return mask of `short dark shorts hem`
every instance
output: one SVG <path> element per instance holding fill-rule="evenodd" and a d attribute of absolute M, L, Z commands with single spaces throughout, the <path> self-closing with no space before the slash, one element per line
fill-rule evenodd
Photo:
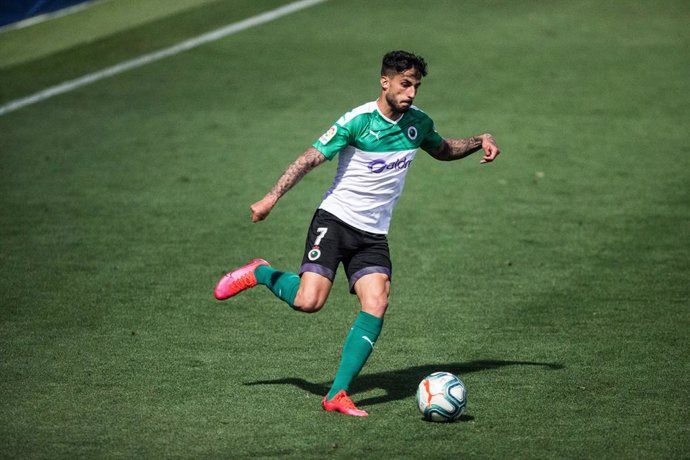
<path fill-rule="evenodd" d="M 391 271 L 388 267 L 378 266 L 369 266 L 371 267 L 366 267 L 354 273 L 351 277 L 349 281 L 350 292 L 354 294 L 354 286 L 358 280 L 365 276 L 370 274 L 379 273 L 387 275 L 390 281 L 392 275 Z"/>
<path fill-rule="evenodd" d="M 301 266 L 299 272 L 299 276 L 306 272 L 316 273 L 327 278 L 331 281 L 334 281 L 335 275 L 333 271 L 328 268 L 318 264 L 312 263 L 308 263 Z"/>

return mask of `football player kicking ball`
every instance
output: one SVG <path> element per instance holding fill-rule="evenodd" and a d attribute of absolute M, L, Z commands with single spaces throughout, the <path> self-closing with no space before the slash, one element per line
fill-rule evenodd
<path fill-rule="evenodd" d="M 500 151 L 493 137 L 487 134 L 464 138 L 442 138 L 435 130 L 432 120 L 413 104 L 423 76 L 427 76 L 427 66 L 423 58 L 404 51 L 394 51 L 384 55 L 380 78 L 381 92 L 376 100 L 360 106 L 345 114 L 308 149 L 289 166 L 266 196 L 251 206 L 251 218 L 254 223 L 265 219 L 280 198 L 311 170 L 338 155 L 338 165 L 334 180 L 315 213 L 308 232 L 300 273 L 278 271 L 263 259 L 254 259 L 248 264 L 224 276 L 215 287 L 215 298 L 224 300 L 258 284 L 266 286 L 271 292 L 295 310 L 307 313 L 317 312 L 324 306 L 332 287 L 338 265 L 342 263 L 349 281 L 350 292 L 357 295 L 362 307 L 344 343 L 340 364 L 331 388 L 322 403 L 323 409 L 355 416 L 367 416 L 367 412 L 356 407 L 347 394 L 350 384 L 359 373 L 368 359 L 381 332 L 388 301 L 392 271 L 387 235 L 393 209 L 402 191 L 406 175 L 420 147 L 434 158 L 445 161 L 461 159 L 483 148 L 484 154 L 479 163 L 489 163 L 499 155 Z"/>

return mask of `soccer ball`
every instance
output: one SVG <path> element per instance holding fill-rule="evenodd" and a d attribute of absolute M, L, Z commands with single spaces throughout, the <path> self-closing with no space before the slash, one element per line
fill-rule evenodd
<path fill-rule="evenodd" d="M 463 382 L 456 376 L 447 372 L 436 372 L 429 375 L 422 380 L 419 385 L 416 394 L 416 399 L 419 409 L 425 420 L 436 422 L 452 422 L 458 419 L 465 409 L 467 402 L 467 393 Z"/>

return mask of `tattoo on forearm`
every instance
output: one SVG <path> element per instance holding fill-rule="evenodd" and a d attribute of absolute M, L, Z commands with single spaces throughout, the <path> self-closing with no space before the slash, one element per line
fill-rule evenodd
<path fill-rule="evenodd" d="M 288 167 L 278 180 L 269 193 L 278 199 L 295 185 L 309 172 L 319 165 L 326 161 L 325 156 L 313 147 L 307 150 L 304 154 L 299 157 L 291 164 Z"/>
<path fill-rule="evenodd" d="M 466 156 L 477 151 L 481 148 L 482 142 L 481 138 L 477 136 L 472 137 L 456 139 L 447 139 L 451 149 L 451 158 L 461 158 Z"/>
<path fill-rule="evenodd" d="M 461 138 L 446 138 L 437 151 L 430 152 L 433 157 L 439 160 L 446 161 L 450 161 L 463 158 L 481 149 L 482 145 L 482 138 L 479 136 L 471 136 L 473 137 Z"/>

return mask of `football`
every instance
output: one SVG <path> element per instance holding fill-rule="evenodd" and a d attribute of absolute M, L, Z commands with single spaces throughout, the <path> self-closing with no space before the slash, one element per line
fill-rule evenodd
<path fill-rule="evenodd" d="M 419 409 L 425 420 L 435 422 L 452 422 L 457 420 L 463 412 L 467 403 L 467 392 L 464 384 L 458 377 L 451 373 L 447 372 L 436 372 L 429 375 L 422 380 L 419 385 L 416 394 L 416 401 Z"/>

